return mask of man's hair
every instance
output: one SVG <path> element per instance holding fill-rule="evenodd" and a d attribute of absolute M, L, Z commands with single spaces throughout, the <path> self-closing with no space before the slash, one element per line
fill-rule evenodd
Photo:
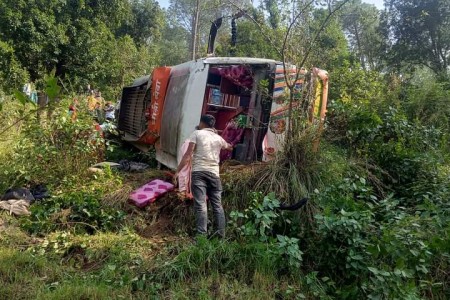
<path fill-rule="evenodd" d="M 202 115 L 200 119 L 200 122 L 204 123 L 207 127 L 212 128 L 214 128 L 216 121 L 215 117 L 211 115 L 205 114 L 207 115 Z"/>

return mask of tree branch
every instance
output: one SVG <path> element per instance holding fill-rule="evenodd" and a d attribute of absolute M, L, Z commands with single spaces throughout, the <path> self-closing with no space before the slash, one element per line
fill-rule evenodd
<path fill-rule="evenodd" d="M 310 53 L 317 40 L 324 29 L 333 15 L 343 7 L 346 3 L 351 0 L 345 0 L 336 7 L 336 8 L 329 13 L 321 25 L 306 51 L 303 58 L 301 62 L 297 67 L 296 75 L 292 85 L 290 87 L 288 84 L 288 80 L 286 74 L 285 62 L 283 58 L 283 64 L 286 84 L 287 84 L 290 91 L 289 103 L 288 122 L 287 143 L 289 142 L 292 131 L 291 128 L 292 110 L 292 106 L 294 98 L 293 91 L 294 93 L 295 84 L 299 78 L 300 72 L 309 56 Z M 285 49 L 283 49 L 284 54 Z M 296 19 L 293 20 L 296 21 Z"/>
<path fill-rule="evenodd" d="M 267 41 L 276 52 L 278 52 L 279 55 L 282 56 L 282 52 L 280 50 L 272 40 L 265 32 L 264 28 L 262 28 L 262 26 L 259 22 L 243 9 L 234 3 L 233 2 L 229 2 L 231 6 L 235 8 L 239 11 L 244 12 L 244 15 L 254 23 L 258 28 L 260 32 Z"/>

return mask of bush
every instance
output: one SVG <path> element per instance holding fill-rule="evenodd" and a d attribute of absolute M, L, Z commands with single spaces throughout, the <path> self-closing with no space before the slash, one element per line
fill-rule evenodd
<path fill-rule="evenodd" d="M 332 114 L 330 126 L 335 128 L 333 140 L 341 146 L 345 146 L 351 149 L 351 155 L 359 156 L 370 164 L 379 168 L 377 175 L 383 183 L 393 189 L 399 197 L 410 199 L 414 196 L 409 192 L 409 187 L 414 186 L 419 179 L 432 178 L 436 165 L 441 165 L 448 159 L 445 155 L 447 138 L 445 133 L 438 128 L 423 125 L 419 123 L 410 121 L 402 111 L 392 107 L 380 112 L 374 111 L 363 105 L 350 105 L 337 102 L 332 105 Z"/>
<path fill-rule="evenodd" d="M 450 132 L 450 105 L 448 104 L 450 99 L 450 91 L 448 88 L 448 83 L 438 83 L 434 77 L 427 74 L 425 70 L 417 70 L 405 91 L 406 96 L 403 105 L 410 120 L 417 120 L 422 124 L 439 128 L 444 132 Z"/>
<path fill-rule="evenodd" d="M 0 95 L 2 91 L 11 92 L 16 89 L 21 89 L 24 83 L 28 81 L 29 77 L 28 72 L 24 69 L 14 53 L 14 48 L 10 45 L 0 40 Z"/>
<path fill-rule="evenodd" d="M 329 290 L 330 295 L 343 299 L 367 298 L 372 299 L 404 299 L 405 296 L 418 299 L 422 296 L 446 298 L 450 291 L 445 283 L 448 279 L 447 275 L 436 270 L 449 264 L 449 248 L 443 245 L 448 243 L 448 213 L 442 213 L 441 208 L 429 206 L 420 209 L 422 213 L 418 213 L 419 205 L 414 209 L 402 207 L 400 200 L 390 197 L 379 201 L 365 180 L 359 177 L 360 184 L 356 184 L 355 180 L 347 179 L 341 184 L 332 186 L 315 196 L 323 210 L 316 215 L 317 229 L 314 235 L 305 238 L 310 240 L 307 244 L 312 246 L 305 251 L 304 266 L 310 270 L 318 271 L 320 276 L 330 278 L 338 288 Z"/>
<path fill-rule="evenodd" d="M 34 204 L 31 208 L 32 216 L 22 220 L 22 228 L 32 234 L 42 235 L 56 230 L 69 229 L 80 232 L 94 233 L 97 231 L 119 230 L 123 224 L 125 213 L 121 211 L 103 207 L 100 205 L 101 193 L 97 192 L 74 192 L 59 196 Z"/>
<path fill-rule="evenodd" d="M 72 176 L 79 177 L 87 175 L 89 166 L 101 159 L 101 155 L 104 145 L 103 141 L 94 128 L 91 117 L 80 113 L 76 121 L 71 121 L 67 112 L 68 102 L 64 101 L 55 108 L 50 119 L 40 122 L 36 119 L 33 109 L 29 109 L 30 117 L 25 119 L 22 124 L 19 138 L 20 142 L 14 144 L 13 148 L 0 163 L 1 168 L 0 175 L 3 190 L 9 187 L 20 186 L 30 182 L 51 184 L 57 186 Z"/>

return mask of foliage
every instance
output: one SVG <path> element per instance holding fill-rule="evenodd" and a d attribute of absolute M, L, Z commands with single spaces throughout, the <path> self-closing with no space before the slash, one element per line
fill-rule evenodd
<path fill-rule="evenodd" d="M 253 21 L 244 20 L 239 22 L 237 33 L 237 39 L 238 41 L 235 49 L 231 49 L 229 42 L 230 35 L 219 36 L 217 50 L 216 49 L 217 55 L 228 56 L 231 50 L 235 50 L 235 55 L 239 57 L 256 57 L 274 59 L 280 59 L 280 55 L 267 40 L 264 36 L 259 33 L 259 28 Z M 281 38 L 281 30 L 275 30 L 269 31 L 267 25 L 263 24 L 263 30 L 268 30 L 267 33 L 269 33 L 273 39 Z"/>
<path fill-rule="evenodd" d="M 130 36 L 137 45 L 142 46 L 148 45 L 157 40 L 159 36 L 162 25 L 163 27 L 164 17 L 158 3 L 153 0 L 131 0 L 128 5 L 130 5 L 130 12 L 129 10 L 130 17 L 123 22 L 118 30 L 118 34 L 121 36 L 126 35 Z"/>
<path fill-rule="evenodd" d="M 306 261 L 312 258 L 316 269 L 320 270 L 338 283 L 341 289 L 336 291 L 340 298 L 368 297 L 373 298 L 381 297 L 394 298 L 403 298 L 405 294 L 417 298 L 420 290 L 424 293 L 436 293 L 446 292 L 440 289 L 445 278 L 437 276 L 433 279 L 429 270 L 434 267 L 433 252 L 443 254 L 443 259 L 447 260 L 446 249 L 442 246 L 449 237 L 447 233 L 438 238 L 439 234 L 431 238 L 426 232 L 435 231 L 446 232 L 446 228 L 432 229 L 437 223 L 445 226 L 445 219 L 432 219 L 428 217 L 418 215 L 399 206 L 399 201 L 389 197 L 379 202 L 372 202 L 377 197 L 369 192 L 371 202 L 355 202 L 359 197 L 347 197 L 342 193 L 349 190 L 344 186 L 333 186 L 318 195 L 318 200 L 324 202 L 324 212 L 315 216 L 319 224 L 318 231 L 319 240 L 315 239 L 314 247 L 310 253 L 320 253 L 321 259 L 306 256 Z M 415 277 L 420 279 L 420 284 L 410 279 Z M 439 239 L 439 243 L 433 242 L 435 238 Z M 435 248 L 432 244 L 441 246 Z M 431 285 L 421 284 L 427 282 Z"/>
<path fill-rule="evenodd" d="M 103 141 L 94 129 L 93 124 L 89 117 L 81 114 L 75 123 L 71 121 L 64 106 L 59 103 L 52 114 L 52 120 L 40 124 L 35 118 L 35 114 L 24 122 L 20 138 L 21 142 L 14 145 L 14 149 L 1 163 L 2 188 L 12 187 L 26 183 L 53 183 L 60 184 L 74 176 L 86 175 L 89 167 L 98 160 L 97 152 L 103 148 Z M 61 102 L 67 105 L 66 101 Z M 61 157 L 61 153 L 66 154 Z"/>
<path fill-rule="evenodd" d="M 156 63 L 158 60 L 158 50 L 156 46 L 144 46 L 146 45 L 137 46 L 131 37 L 127 35 L 124 36 L 119 38 L 115 41 L 104 60 L 104 65 L 102 65 L 100 70 L 91 73 L 97 74 L 98 78 L 99 79 L 93 78 L 93 82 L 102 82 L 101 88 L 105 93 L 109 99 L 113 100 L 120 99 L 121 95 L 121 89 L 126 86 L 132 83 L 134 79 L 151 73 L 152 69 L 157 66 Z"/>
<path fill-rule="evenodd" d="M 397 1 L 392 0 L 387 1 L 386 28 L 390 38 L 384 37 L 391 42 L 390 49 L 391 58 L 389 62 L 394 65 L 404 63 L 416 66 L 425 65 L 435 72 L 435 74 L 444 79 L 448 79 L 448 63 L 450 55 L 450 32 L 449 28 L 450 16 L 450 4 L 446 1 L 435 0 L 417 1 L 407 0 Z"/>
<path fill-rule="evenodd" d="M 350 44 L 351 52 L 357 56 L 361 65 L 364 70 L 375 70 L 380 69 L 381 61 L 382 57 L 381 53 L 384 43 L 380 28 L 380 13 L 374 5 L 361 2 L 360 0 L 352 1 L 340 11 L 340 18 L 344 32 L 348 35 L 348 39 Z"/>
<path fill-rule="evenodd" d="M 56 76 L 67 81 L 66 84 L 72 91 L 76 91 L 90 83 L 96 88 L 105 89 L 107 98 L 116 98 L 120 88 L 134 76 L 151 72 L 148 66 L 156 56 L 154 48 L 148 47 L 149 42 L 157 42 L 164 15 L 155 1 L 144 1 L 114 0 L 116 1 L 70 1 L 66 2 L 54 1 L 47 2 L 37 1 L 30 3 L 26 1 L 0 1 L 0 9 L 3 13 L 0 17 L 0 39 L 7 58 L 14 76 L 20 81 L 3 82 L 2 87 L 9 89 L 17 85 L 22 86 L 26 79 L 22 74 L 29 73 L 31 81 L 41 82 L 45 74 L 49 73 L 52 69 L 56 69 Z M 123 58 L 129 46 L 132 50 L 139 48 L 139 55 L 133 54 L 127 58 L 134 63 L 127 65 L 125 70 L 116 64 L 130 63 Z M 123 37 L 128 35 L 133 38 L 123 42 Z M 22 72 L 22 67 L 27 73 Z"/>
<path fill-rule="evenodd" d="M 0 87 L 6 87 L 6 92 L 10 92 L 15 89 L 20 89 L 23 85 L 23 83 L 27 81 L 28 77 L 27 71 L 23 69 L 14 52 L 14 48 L 8 44 L 0 40 Z"/>
<path fill-rule="evenodd" d="M 43 201 L 32 206 L 31 210 L 32 214 L 30 218 L 23 220 L 22 228 L 32 234 L 43 235 L 56 230 L 67 229 L 73 228 L 76 232 L 82 231 L 90 233 L 94 233 L 98 230 L 115 230 L 120 229 L 125 216 L 123 212 L 118 210 L 109 209 L 101 207 L 99 200 L 102 196 L 98 192 L 90 193 L 74 192 L 62 196 L 58 196 L 48 200 Z"/>
<path fill-rule="evenodd" d="M 262 242 L 267 243 L 269 250 L 279 262 L 280 266 L 284 264 L 283 260 L 287 260 L 287 266 L 294 269 L 299 268 L 302 260 L 302 252 L 299 248 L 298 239 L 286 236 L 286 232 L 281 232 L 278 234 L 275 230 L 276 227 L 284 227 L 281 225 L 289 225 L 293 222 L 287 218 L 282 218 L 282 215 L 276 211 L 280 207 L 280 202 L 276 199 L 274 193 L 264 197 L 259 193 L 254 193 L 252 203 L 244 212 L 234 211 L 230 212 L 231 223 L 237 235 L 247 243 L 256 240 Z"/>
<path fill-rule="evenodd" d="M 435 160 L 439 161 L 440 150 L 445 144 L 446 138 L 444 133 L 438 128 L 421 125 L 417 122 L 412 122 L 398 109 L 390 107 L 380 115 L 375 111 L 368 110 L 362 105 L 335 104 L 333 108 L 341 114 L 340 118 L 344 116 L 350 117 L 345 120 L 332 119 L 339 124 L 339 126 L 345 128 L 345 135 L 350 147 L 353 147 L 354 151 L 365 157 L 389 173 L 390 177 L 384 179 L 395 187 L 413 184 L 418 178 L 422 171 L 427 172 Z M 436 158 L 424 153 L 436 151 Z"/>
<path fill-rule="evenodd" d="M 170 0 L 170 5 L 167 12 L 171 27 L 181 31 L 182 29 L 185 33 L 185 39 L 189 47 L 189 59 L 201 57 L 205 57 L 211 23 L 219 17 L 224 16 L 231 15 L 228 5 L 233 2 L 226 2 L 215 0 Z M 226 22 L 230 19 L 224 17 L 222 27 L 218 32 L 218 36 L 222 35 L 224 28 L 227 28 Z"/>
<path fill-rule="evenodd" d="M 186 38 L 188 34 L 186 30 L 182 26 L 176 25 L 166 24 L 166 25 L 162 32 L 162 39 L 159 46 L 159 52 L 161 56 L 161 61 L 165 64 L 170 66 L 180 64 L 184 62 L 189 60 L 189 45 Z M 169 49 L 177 49 L 177 51 L 166 51 Z"/>
<path fill-rule="evenodd" d="M 260 241 L 266 242 L 269 238 L 273 226 L 276 220 L 279 216 L 279 214 L 273 210 L 280 206 L 280 202 L 276 199 L 274 193 L 263 198 L 261 193 L 254 193 L 252 203 L 243 213 L 234 211 L 230 213 L 231 220 L 236 227 L 239 222 L 239 219 L 244 219 L 244 224 L 236 229 L 239 235 L 246 236 L 258 236 Z"/>
<path fill-rule="evenodd" d="M 443 83 L 437 82 L 435 78 L 431 76 L 424 70 L 417 70 L 412 76 L 407 88 L 405 88 L 405 100 L 403 105 L 408 118 L 412 120 L 417 119 L 422 124 L 439 128 L 444 132 L 449 132 L 450 128 L 450 106 L 448 104 L 450 97 L 450 92 L 447 87 L 447 83 Z"/>
<path fill-rule="evenodd" d="M 315 189 L 323 184 L 322 180 L 321 167 L 327 164 L 321 160 L 326 158 L 321 156 L 321 153 L 313 151 L 313 146 L 314 142 L 317 138 L 318 132 L 316 127 L 312 126 L 304 130 L 300 130 L 295 132 L 290 144 L 285 144 L 282 151 L 279 151 L 274 159 L 273 163 L 269 164 L 267 168 L 258 168 L 253 172 L 252 176 L 247 183 L 251 188 L 251 190 L 260 191 L 264 193 L 274 192 L 282 200 L 292 204 L 305 197 Z"/>
<path fill-rule="evenodd" d="M 334 74 L 338 75 L 342 70 L 350 57 L 350 54 L 348 50 L 348 43 L 337 19 L 333 19 L 323 31 L 318 38 L 308 63 L 309 65 L 316 66 L 327 71 L 331 74 L 333 74 L 333 85 L 336 80 Z M 318 10 L 314 12 L 314 22 L 310 25 L 312 32 L 317 32 L 320 28 L 321 24 L 325 19 L 327 17 L 326 10 Z"/>
<path fill-rule="evenodd" d="M 360 69 L 359 65 L 349 60 L 343 60 L 342 64 L 337 68 L 334 68 L 330 80 L 331 80 L 330 87 L 330 99 L 335 101 L 339 100 L 343 102 L 354 104 L 364 103 L 369 105 L 376 106 L 380 103 L 383 98 L 383 96 L 386 92 L 383 85 L 381 76 L 378 72 L 370 71 L 365 71 Z"/>

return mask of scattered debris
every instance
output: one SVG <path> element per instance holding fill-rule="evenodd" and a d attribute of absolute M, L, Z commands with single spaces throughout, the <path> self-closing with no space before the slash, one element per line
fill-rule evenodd
<path fill-rule="evenodd" d="M 38 184 L 31 188 L 31 190 L 26 188 L 18 188 L 8 189 L 5 193 L 1 198 L 0 205 L 0 209 L 8 211 L 11 215 L 13 214 L 17 216 L 27 215 L 31 215 L 29 208 L 30 204 L 38 200 L 41 200 L 50 197 L 48 193 L 47 188 L 42 184 Z"/>
<path fill-rule="evenodd" d="M 3 194 L 2 200 L 27 200 L 25 201 L 31 202 L 35 200 L 35 198 L 32 193 L 28 189 L 24 188 L 15 188 L 13 189 L 8 189 L 4 195 Z"/>
<path fill-rule="evenodd" d="M 99 168 L 90 167 L 88 170 L 90 172 L 96 174 L 103 174 L 104 172 L 104 170 Z"/>
<path fill-rule="evenodd" d="M 33 196 L 35 200 L 35 201 L 40 200 L 47 199 L 45 198 L 50 198 L 47 187 L 43 184 L 38 184 L 31 188 L 30 191 Z"/>
<path fill-rule="evenodd" d="M 118 162 L 121 166 L 119 168 L 120 170 L 130 172 L 142 172 L 149 168 L 150 167 L 148 164 L 135 162 L 126 160 L 122 160 Z"/>
<path fill-rule="evenodd" d="M 150 166 L 148 164 L 131 161 L 126 160 L 122 160 L 118 162 L 120 163 L 110 162 L 104 162 L 98 163 L 90 167 L 89 170 L 94 173 L 102 173 L 102 170 L 107 167 L 110 167 L 111 169 L 115 169 L 127 172 L 143 172 L 148 169 L 149 169 Z"/>
<path fill-rule="evenodd" d="M 31 215 L 31 213 L 29 210 L 30 202 L 29 200 L 17 199 L 11 199 L 13 200 L 0 201 L 0 209 L 7 210 L 11 214 L 13 214 L 17 216 L 27 215 Z"/>
<path fill-rule="evenodd" d="M 44 199 L 50 197 L 47 190 L 46 186 L 42 184 L 39 184 L 34 186 L 30 189 L 24 188 L 23 187 L 19 188 L 8 189 L 5 193 L 1 198 L 1 200 L 25 200 L 31 203 L 35 201 Z"/>
<path fill-rule="evenodd" d="M 92 166 L 92 168 L 104 168 L 108 166 L 111 168 L 116 168 L 121 166 L 121 164 L 113 162 L 109 162 L 105 161 L 105 162 L 98 163 Z"/>

